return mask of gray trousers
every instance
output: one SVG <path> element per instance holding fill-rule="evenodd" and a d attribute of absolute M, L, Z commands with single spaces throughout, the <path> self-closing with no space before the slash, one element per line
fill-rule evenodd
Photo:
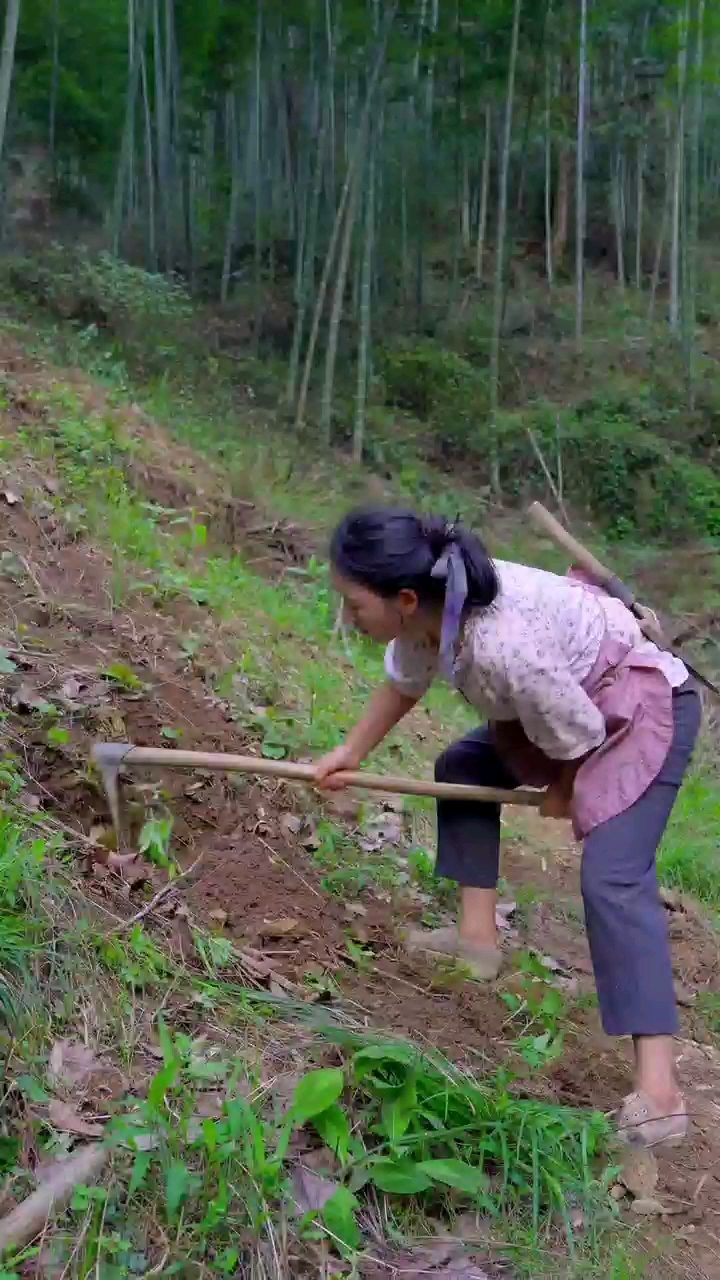
<path fill-rule="evenodd" d="M 676 1034 L 678 1023 L 665 911 L 658 896 L 655 856 L 693 751 L 701 720 L 701 700 L 692 683 L 673 693 L 675 734 L 663 767 L 652 785 L 628 810 L 594 829 L 584 841 L 581 881 L 587 931 L 603 1026 L 609 1035 L 647 1036 Z M 435 873 L 467 887 L 494 888 L 498 881 L 500 848 L 500 809 L 499 805 L 459 801 L 438 801 L 438 854 Z M 514 789 L 519 783 L 496 752 L 490 730 L 483 727 L 450 746 L 436 761 L 436 780 Z"/>

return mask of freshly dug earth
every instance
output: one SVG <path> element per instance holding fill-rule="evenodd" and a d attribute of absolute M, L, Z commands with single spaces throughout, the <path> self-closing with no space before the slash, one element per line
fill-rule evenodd
<path fill-rule="evenodd" d="M 182 729 L 182 747 L 221 751 L 258 750 L 234 722 L 229 706 L 213 692 L 212 679 L 224 666 L 222 638 L 203 609 L 182 601 L 155 610 L 131 596 L 128 608 L 116 609 L 107 591 L 112 563 L 99 548 L 72 538 L 42 494 L 55 480 L 28 460 L 14 463 L 1 504 L 0 556 L 13 572 L 0 573 L 1 645 L 17 664 L 18 672 L 0 678 L 8 717 L 1 732 L 33 781 L 26 800 L 77 834 L 78 850 L 85 854 L 110 819 L 100 780 L 86 767 L 91 740 L 105 737 L 167 747 L 163 728 Z M 185 890 L 189 908 L 198 920 L 231 936 L 309 1002 L 325 1000 L 370 1026 L 412 1035 L 479 1073 L 508 1061 L 517 1030 L 497 992 L 404 954 L 400 935 L 420 911 L 412 897 L 387 902 L 366 889 L 352 906 L 325 890 L 300 818 L 317 802 L 290 786 L 169 771 L 132 779 L 126 786 L 127 833 L 133 836 L 148 811 L 170 810 L 175 820 L 173 838 L 187 866 L 202 858 Z M 720 1074 L 720 1057 L 714 1047 L 691 1038 L 702 1033 L 697 1017 L 687 1009 L 679 1064 L 694 1120 L 692 1138 L 682 1150 L 662 1157 L 658 1196 L 676 1211 L 673 1230 L 683 1232 L 685 1274 L 720 1278 L 717 1250 L 720 1218 L 720 1115 L 715 1100 Z M 508 934 L 508 951 L 531 948 L 552 960 L 572 1000 L 592 989 L 589 959 L 580 920 L 577 853 L 559 823 L 552 857 L 535 850 L 533 829 L 507 843 L 504 872 L 512 894 L 533 886 L 535 899 Z M 563 1058 L 540 1077 L 525 1081 L 527 1091 L 570 1104 L 608 1109 L 616 1105 L 630 1082 L 628 1049 L 603 1037 L 591 1002 L 572 1003 Z M 717 936 L 696 911 L 672 912 L 678 980 L 693 991 L 716 987 L 720 969 Z M 178 454 L 153 428 L 154 463 L 146 481 L 157 500 L 189 502 L 192 496 L 159 461 Z M 37 699 L 66 708 L 70 741 L 51 748 L 32 706 Z M 187 656 L 179 636 L 192 628 L 207 639 L 201 662 Z M 361 941 L 368 959 L 359 968 L 348 950 L 348 935 Z M 93 870 L 87 881 L 88 895 L 105 893 L 107 882 Z M 269 526 L 268 571 L 277 570 L 276 530 Z M 25 410 L 18 396 L 4 427 L 9 434 Z M 119 663 L 137 676 L 137 684 L 111 676 Z M 131 890 L 131 910 L 142 906 L 143 897 Z"/>

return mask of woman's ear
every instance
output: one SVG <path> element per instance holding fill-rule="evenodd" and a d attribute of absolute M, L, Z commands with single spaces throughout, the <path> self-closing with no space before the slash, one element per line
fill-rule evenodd
<path fill-rule="evenodd" d="M 398 595 L 398 603 L 401 615 L 405 619 L 409 619 L 417 614 L 419 607 L 419 601 L 417 593 L 413 590 L 408 588 L 403 588 Z"/>

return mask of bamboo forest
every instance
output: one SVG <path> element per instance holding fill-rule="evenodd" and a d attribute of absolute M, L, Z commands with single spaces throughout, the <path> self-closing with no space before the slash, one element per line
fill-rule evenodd
<path fill-rule="evenodd" d="M 720 773 L 720 3 L 716 0 L 2 0 L 0 23 L 0 1109 L 0 1280 L 341 1280 L 720 1280 Z"/>

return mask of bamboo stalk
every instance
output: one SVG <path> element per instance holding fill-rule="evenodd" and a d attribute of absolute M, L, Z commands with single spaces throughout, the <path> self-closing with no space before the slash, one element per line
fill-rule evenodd
<path fill-rule="evenodd" d="M 189 769 L 203 769 L 254 774 L 314 784 L 315 766 L 287 761 L 268 760 L 251 756 L 161 748 L 135 747 L 130 744 L 100 743 L 93 747 L 92 758 L 102 771 L 154 766 Z M 403 794 L 445 799 L 515 804 L 526 806 L 539 806 L 543 793 L 530 789 L 509 790 L 411 779 L 390 775 L 380 775 L 362 771 L 344 771 L 338 775 L 349 786 L 392 794 Z"/>

